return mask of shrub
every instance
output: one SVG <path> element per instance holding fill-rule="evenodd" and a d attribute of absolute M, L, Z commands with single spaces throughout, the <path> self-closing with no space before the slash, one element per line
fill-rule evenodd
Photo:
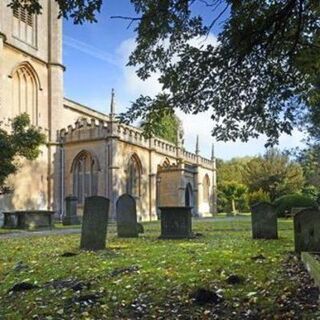
<path fill-rule="evenodd" d="M 251 192 L 249 195 L 249 205 L 251 206 L 256 203 L 263 202 L 271 202 L 270 197 L 268 193 L 264 191 L 261 188 L 257 191 Z"/>
<path fill-rule="evenodd" d="M 218 195 L 217 200 L 218 211 L 219 213 L 223 212 L 227 212 L 231 211 L 231 206 L 228 200 L 225 196 L 221 191 L 218 191 Z"/>
<path fill-rule="evenodd" d="M 239 212 L 246 212 L 250 211 L 250 208 L 248 200 L 248 195 L 247 193 L 245 194 L 241 197 L 239 199 L 237 203 Z"/>
<path fill-rule="evenodd" d="M 246 186 L 235 181 L 230 181 L 225 183 L 220 186 L 220 193 L 224 199 L 228 201 L 230 206 L 231 212 L 235 213 L 240 208 L 239 205 L 245 206 L 245 199 L 247 192 L 247 188 Z"/>
<path fill-rule="evenodd" d="M 282 217 L 291 212 L 292 207 L 312 207 L 316 208 L 317 206 L 317 202 L 312 199 L 311 198 L 301 194 L 297 193 L 293 194 L 290 194 L 282 196 L 278 198 L 274 201 L 274 203 L 278 217 Z"/>
<path fill-rule="evenodd" d="M 318 199 L 319 195 L 319 189 L 316 187 L 312 185 L 306 185 L 308 186 L 304 186 L 301 192 L 302 192 L 303 195 L 308 197 L 316 201 Z"/>

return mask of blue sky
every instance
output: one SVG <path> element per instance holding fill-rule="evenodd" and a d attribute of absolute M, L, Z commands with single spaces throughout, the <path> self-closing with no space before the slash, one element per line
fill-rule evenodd
<path fill-rule="evenodd" d="M 135 36 L 133 27 L 127 28 L 129 22 L 117 19 L 109 19 L 113 15 L 130 16 L 136 16 L 128 0 L 105 0 L 101 13 L 97 17 L 99 22 L 94 24 L 75 25 L 70 21 L 64 21 L 64 63 L 67 68 L 64 77 L 65 96 L 90 107 L 103 112 L 109 112 L 111 87 L 116 91 L 117 112 L 122 112 L 141 94 L 156 94 L 161 88 L 158 83 L 156 75 L 146 82 L 142 82 L 135 74 L 135 70 L 126 66 L 127 59 L 135 44 L 134 40 Z M 211 127 L 209 114 L 201 114 L 197 116 L 178 114 L 184 122 L 185 140 L 185 145 L 188 150 L 194 151 L 195 147 L 196 135 L 200 135 L 200 151 L 203 156 L 209 157 L 211 153 L 211 145 L 214 140 L 210 135 Z M 254 155 L 264 152 L 265 137 L 261 137 L 247 143 L 235 142 L 215 142 L 216 157 L 226 159 L 239 156 Z M 280 148 L 289 148 L 301 145 L 300 141 L 304 136 L 299 132 L 295 131 L 293 136 L 283 136 L 280 140 Z M 196 7 L 196 11 L 202 14 L 205 19 L 209 19 L 211 14 L 208 8 Z M 206 41 L 211 43 L 215 43 L 215 36 L 220 26 L 216 26 Z"/>

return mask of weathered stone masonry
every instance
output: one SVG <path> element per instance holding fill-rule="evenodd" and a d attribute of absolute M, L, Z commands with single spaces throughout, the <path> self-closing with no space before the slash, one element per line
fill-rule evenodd
<path fill-rule="evenodd" d="M 193 215 L 205 216 L 216 211 L 216 182 L 215 159 L 209 160 L 202 158 L 197 150 L 196 154 L 185 151 L 180 142 L 177 146 L 159 138 L 145 139 L 139 129 L 117 123 L 114 116 L 114 103 L 111 104 L 110 115 L 104 114 L 63 97 L 63 75 L 65 68 L 62 63 L 62 21 L 58 19 L 58 7 L 56 1 L 40 0 L 44 10 L 41 15 L 35 16 L 18 10 L 13 11 L 7 6 L 10 0 L 1 0 L 0 5 L 0 121 L 6 121 L 23 112 L 27 112 L 30 116 L 33 124 L 41 128 L 47 135 L 47 144 L 36 161 L 25 161 L 17 174 L 7 180 L 14 190 L 10 195 L 0 195 L 0 211 L 17 210 L 37 210 L 41 209 L 54 210 L 60 216 L 64 214 L 64 197 L 71 195 L 78 196 L 78 213 L 83 210 L 84 197 L 100 195 L 110 199 L 110 215 L 115 218 L 115 206 L 117 198 L 124 193 L 128 193 L 135 197 L 137 204 L 138 220 L 156 220 L 159 206 L 168 204 L 182 206 L 188 203 L 194 207 Z"/>

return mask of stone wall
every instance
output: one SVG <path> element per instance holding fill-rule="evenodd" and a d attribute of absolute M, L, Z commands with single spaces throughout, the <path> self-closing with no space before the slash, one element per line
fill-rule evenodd
<path fill-rule="evenodd" d="M 37 41 L 33 44 L 27 43 L 15 35 L 13 11 L 7 6 L 9 0 L 0 1 L 0 120 L 8 120 L 20 113 L 13 108 L 14 103 L 13 99 L 17 96 L 14 92 L 15 88 L 15 72 L 20 69 L 28 72 L 34 84 L 35 105 L 33 110 L 34 124 L 40 127 L 47 136 L 48 146 L 42 148 L 42 152 L 39 158 L 33 162 L 24 161 L 21 169 L 15 177 L 10 177 L 9 181 L 16 191 L 11 196 L 7 196 L 0 200 L 0 206 L 9 209 L 27 208 L 36 209 L 54 207 L 55 201 L 53 197 L 54 193 L 54 162 L 57 152 L 55 144 L 56 140 L 57 130 L 60 129 L 59 122 L 62 117 L 63 103 L 63 74 L 64 68 L 62 64 L 62 21 L 56 19 L 58 12 L 57 3 L 46 0 L 42 0 L 43 13 L 36 17 L 35 31 Z"/>
<path fill-rule="evenodd" d="M 126 192 L 127 170 L 129 159 L 134 155 L 138 160 L 141 171 L 140 194 L 136 197 L 138 220 L 153 220 L 157 218 L 157 207 L 161 205 L 174 206 L 185 206 L 186 186 L 190 184 L 193 194 L 194 213 L 201 216 L 211 216 L 213 212 L 213 206 L 209 203 L 213 200 L 214 180 L 215 174 L 212 161 L 208 160 L 185 151 L 166 141 L 158 138 L 147 139 L 143 136 L 142 131 L 134 127 L 122 125 L 112 121 L 106 121 L 94 119 L 80 119 L 74 126 L 70 125 L 67 129 L 61 130 L 61 139 L 65 156 L 64 165 L 65 196 L 72 193 L 72 163 L 79 152 L 85 150 L 97 156 L 101 165 L 101 172 L 99 176 L 104 177 L 105 184 L 99 184 L 99 195 L 110 198 L 110 216 L 114 219 L 116 202 L 119 196 Z M 203 200 L 203 187 L 202 182 L 206 174 L 210 182 L 209 202 Z M 172 170 L 165 170 L 168 165 Z"/>

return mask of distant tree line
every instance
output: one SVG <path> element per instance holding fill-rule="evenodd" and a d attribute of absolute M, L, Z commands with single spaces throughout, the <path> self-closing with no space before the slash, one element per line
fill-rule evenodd
<path fill-rule="evenodd" d="M 319 159 L 317 158 L 318 152 L 311 149 L 301 150 L 298 152 L 283 152 L 274 148 L 269 148 L 265 154 L 254 157 L 250 157 L 234 158 L 228 161 L 217 160 L 218 184 L 218 207 L 221 212 L 240 212 L 248 211 L 251 205 L 257 202 L 262 201 L 277 202 L 277 199 L 289 195 L 299 195 L 294 198 L 298 199 L 300 195 L 316 202 L 320 194 L 320 176 Z"/>

